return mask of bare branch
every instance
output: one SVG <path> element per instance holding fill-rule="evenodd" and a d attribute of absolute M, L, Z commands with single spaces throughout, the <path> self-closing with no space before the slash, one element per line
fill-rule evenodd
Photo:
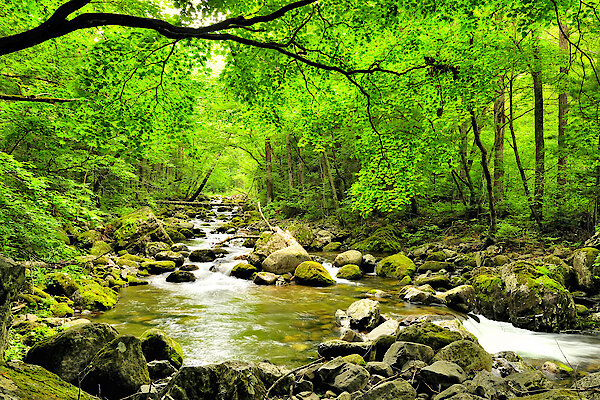
<path fill-rule="evenodd" d="M 82 99 L 53 98 L 46 97 L 26 96 L 0 94 L 0 100 L 10 101 L 25 102 L 31 102 L 52 103 L 50 104 L 61 103 L 81 101 Z"/>

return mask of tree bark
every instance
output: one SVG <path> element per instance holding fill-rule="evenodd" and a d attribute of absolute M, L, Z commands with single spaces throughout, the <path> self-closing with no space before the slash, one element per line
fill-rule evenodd
<path fill-rule="evenodd" d="M 501 202 L 504 200 L 504 177 L 505 173 L 504 166 L 504 150 L 505 128 L 506 121 L 505 108 L 504 78 L 499 78 L 497 96 L 494 106 L 495 138 L 494 147 L 494 192 L 496 201 Z"/>
<path fill-rule="evenodd" d="M 468 162 L 468 145 L 469 141 L 468 136 L 468 129 L 465 127 L 459 128 L 459 130 L 462 136 L 462 142 L 460 154 L 461 159 L 462 173 L 464 177 L 464 182 L 469 190 L 469 205 L 471 208 L 475 207 L 478 203 L 473 182 L 470 173 L 471 168 Z"/>
<path fill-rule="evenodd" d="M 266 175 L 266 183 L 267 199 L 267 203 L 272 202 L 274 198 L 273 195 L 273 185 L 272 162 L 272 153 L 271 142 L 268 136 L 265 140 L 265 153 Z"/>
<path fill-rule="evenodd" d="M 291 137 L 290 133 L 286 133 L 286 147 L 287 157 L 288 179 L 288 184 L 290 191 L 291 192 L 294 187 L 293 168 L 292 156 L 291 145 Z"/>
<path fill-rule="evenodd" d="M 490 175 L 487 159 L 487 151 L 482 142 L 481 143 L 480 132 L 474 111 L 471 111 L 471 123 L 474 134 L 475 142 L 481 153 L 481 164 L 486 184 L 490 214 L 490 235 L 491 237 L 495 236 L 497 229 L 497 220 L 494 196 L 491 173 Z"/>
<path fill-rule="evenodd" d="M 558 165 L 557 182 L 559 186 L 559 194 L 563 194 L 560 188 L 566 184 L 566 160 L 565 137 L 565 130 L 567 122 L 568 100 L 566 91 L 562 91 L 558 97 Z M 567 24 L 561 24 L 559 31 L 559 46 L 562 51 L 568 53 L 569 49 L 569 44 L 568 37 L 569 33 Z M 561 66 L 560 68 L 560 72 L 563 83 L 561 84 L 566 85 L 566 80 L 568 73 L 568 68 Z"/>
<path fill-rule="evenodd" d="M 543 86 L 541 74 L 541 66 L 539 56 L 539 47 L 535 43 L 534 52 L 534 63 L 532 73 L 534 92 L 534 125 L 535 147 L 535 177 L 534 200 L 534 206 L 537 216 L 541 221 L 543 218 L 543 203 L 545 180 L 545 144 L 544 139 L 543 90 Z"/>
<path fill-rule="evenodd" d="M 335 184 L 333 176 L 331 169 L 330 163 L 328 159 L 327 152 L 323 152 L 323 156 L 325 168 L 330 187 L 331 188 L 333 203 L 334 201 L 334 206 L 336 210 L 339 210 L 339 201 Z"/>

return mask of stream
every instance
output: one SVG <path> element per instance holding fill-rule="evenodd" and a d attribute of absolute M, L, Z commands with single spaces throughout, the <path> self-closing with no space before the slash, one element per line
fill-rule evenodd
<path fill-rule="evenodd" d="M 277 286 L 258 286 L 250 281 L 230 277 L 229 272 L 239 261 L 234 258 L 250 253 L 251 249 L 242 246 L 243 239 L 228 241 L 223 248 L 229 252 L 225 257 L 206 263 L 192 263 L 200 268 L 194 272 L 197 281 L 189 283 L 167 283 L 166 274 L 149 277 L 149 285 L 123 288 L 120 293 L 120 299 L 115 308 L 95 317 L 94 321 L 110 323 L 121 333 L 139 336 L 147 329 L 155 327 L 163 330 L 181 344 L 186 365 L 196 365 L 231 360 L 256 361 L 268 360 L 276 364 L 293 367 L 305 364 L 317 357 L 316 348 L 321 341 L 339 338 L 339 330 L 335 323 L 334 314 L 337 309 L 347 309 L 352 302 L 365 297 L 368 291 L 374 289 L 391 290 L 395 281 L 373 276 L 366 276 L 358 282 L 339 280 L 336 285 L 324 288 L 316 288 L 297 285 Z M 534 363 L 555 360 L 571 364 L 580 369 L 597 369 L 600 364 L 600 336 L 538 333 L 515 328 L 509 323 L 495 322 L 480 316 L 478 323 L 472 318 L 465 319 L 445 307 L 428 307 L 409 304 L 393 299 L 380 298 L 382 312 L 399 319 L 412 315 L 435 314 L 442 320 L 459 318 L 467 330 L 476 336 L 483 347 L 490 353 L 512 350 Z M 196 227 L 202 227 L 207 236 L 186 242 L 190 250 L 211 248 L 231 235 L 224 233 L 215 233 L 215 229 L 229 220 L 235 211 L 215 212 L 220 204 L 216 203 L 213 209 L 218 217 L 209 221 L 191 220 Z M 334 277 L 337 270 L 331 263 L 336 253 L 312 254 Z"/>

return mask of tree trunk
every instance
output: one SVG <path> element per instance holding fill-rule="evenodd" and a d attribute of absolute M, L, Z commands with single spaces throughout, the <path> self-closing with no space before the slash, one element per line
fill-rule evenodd
<path fill-rule="evenodd" d="M 543 203 L 545 179 L 545 149 L 544 136 L 543 95 L 543 89 L 541 73 L 541 66 L 539 58 L 539 48 L 537 43 L 534 48 L 534 63 L 532 74 L 534 90 L 534 124 L 535 146 L 535 178 L 534 201 L 534 206 L 537 216 L 541 221 L 543 218 Z"/>
<path fill-rule="evenodd" d="M 463 127 L 458 129 L 462 136 L 462 144 L 460 153 L 462 170 L 462 174 L 464 178 L 464 182 L 469 190 L 469 206 L 472 208 L 478 203 L 473 183 L 471 178 L 470 171 L 470 167 L 468 161 L 468 153 L 467 155 L 469 139 L 468 138 L 468 129 L 465 127 Z"/>
<path fill-rule="evenodd" d="M 216 167 L 218 161 L 222 154 L 221 150 L 217 155 L 217 156 L 210 168 L 205 175 L 200 185 L 196 191 L 194 193 L 188 200 L 188 201 L 192 202 L 196 200 L 197 198 L 201 193 L 206 185 L 209 178 Z"/>
<path fill-rule="evenodd" d="M 294 188 L 293 169 L 292 157 L 291 144 L 291 137 L 290 133 L 287 133 L 286 138 L 286 148 L 287 156 L 288 178 L 288 183 L 290 191 Z"/>
<path fill-rule="evenodd" d="M 323 157 L 324 161 L 325 169 L 331 190 L 335 209 L 339 211 L 339 201 L 335 184 L 329 160 L 326 152 L 323 152 Z"/>
<path fill-rule="evenodd" d="M 481 164 L 486 184 L 490 214 L 490 236 L 495 236 L 497 229 L 497 220 L 494 196 L 493 190 L 492 179 L 489 169 L 487 159 L 487 151 L 481 141 L 479 129 L 474 111 L 471 111 L 471 122 L 474 134 L 475 142 L 481 153 Z"/>
<path fill-rule="evenodd" d="M 494 106 L 495 138 L 494 147 L 494 192 L 496 201 L 501 202 L 504 200 L 504 177 L 505 173 L 504 166 L 504 149 L 505 127 L 506 122 L 505 107 L 504 78 L 499 78 L 497 96 Z"/>
<path fill-rule="evenodd" d="M 265 140 L 265 152 L 266 174 L 266 183 L 267 199 L 267 203 L 273 202 L 273 186 L 272 163 L 272 151 L 270 139 L 268 136 Z"/>
<path fill-rule="evenodd" d="M 559 186 L 559 195 L 563 193 L 560 188 L 566 184 L 566 160 L 565 137 L 565 130 L 567 122 L 566 116 L 568 109 L 568 102 L 566 90 L 560 93 L 558 97 L 558 165 L 557 182 Z M 569 52 L 569 44 L 568 37 L 569 33 L 567 24 L 561 24 L 559 31 L 559 46 L 561 50 L 567 53 Z M 566 80 L 568 73 L 568 69 L 563 66 L 560 70 L 562 81 L 562 85 L 566 86 Z"/>

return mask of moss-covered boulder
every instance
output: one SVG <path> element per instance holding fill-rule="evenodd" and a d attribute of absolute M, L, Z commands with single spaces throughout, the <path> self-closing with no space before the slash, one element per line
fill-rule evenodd
<path fill-rule="evenodd" d="M 56 272 L 45 275 L 46 282 L 46 286 L 45 291 L 50 294 L 56 296 L 71 297 L 75 291 L 79 290 L 79 286 L 71 276 L 63 272 Z"/>
<path fill-rule="evenodd" d="M 185 258 L 181 253 L 172 251 L 164 251 L 160 252 L 155 255 L 155 259 L 159 261 L 173 261 L 177 267 L 181 266 L 184 264 Z"/>
<path fill-rule="evenodd" d="M 92 282 L 80 287 L 80 289 L 73 294 L 73 300 L 77 306 L 78 305 L 84 309 L 96 311 L 105 311 L 113 308 L 118 299 L 118 294 L 111 288 L 102 286 L 96 282 Z"/>
<path fill-rule="evenodd" d="M 118 400 L 136 393 L 142 385 L 150 384 L 150 379 L 140 340 L 132 335 L 121 335 L 108 344 L 98 353 L 94 357 L 86 371 L 81 383 L 81 387 L 89 393 L 111 400 Z"/>
<path fill-rule="evenodd" d="M 174 283 L 196 282 L 196 278 L 193 273 L 189 271 L 184 271 L 179 270 L 171 272 L 168 276 L 167 275 L 166 282 Z"/>
<path fill-rule="evenodd" d="M 338 250 L 342 247 L 342 243 L 340 242 L 333 241 L 324 246 L 322 250 L 325 252 L 333 252 Z"/>
<path fill-rule="evenodd" d="M 242 279 L 252 279 L 255 273 L 259 272 L 258 268 L 250 264 L 244 263 L 237 263 L 233 268 L 230 274 L 231 276 Z"/>
<path fill-rule="evenodd" d="M 362 272 L 359 266 L 354 264 L 347 264 L 339 269 L 336 275 L 337 278 L 351 280 L 358 280 L 362 278 Z"/>
<path fill-rule="evenodd" d="M 56 374 L 66 381 L 77 384 L 79 373 L 87 366 L 98 351 L 118 336 L 117 331 L 108 324 L 100 323 L 88 323 L 70 328 L 34 346 L 29 350 L 25 359 L 26 363 L 39 365 Z"/>
<path fill-rule="evenodd" d="M 397 338 L 400 341 L 419 343 L 426 345 L 436 350 L 440 349 L 456 341 L 462 340 L 461 334 L 444 328 L 430 322 L 422 322 L 416 324 L 410 325 L 403 329 L 398 333 Z"/>
<path fill-rule="evenodd" d="M 567 264 L 560 258 L 554 255 L 549 255 L 544 258 L 540 264 L 536 264 L 536 269 L 542 273 L 550 277 L 566 287 L 572 287 L 576 283 L 575 276 L 575 272 L 574 268 Z"/>
<path fill-rule="evenodd" d="M 287 239 L 279 233 L 269 232 L 263 232 L 260 236 L 258 240 L 256 241 L 254 249 L 251 255 L 258 259 L 259 263 L 262 263 L 268 256 L 277 251 L 289 246 Z"/>
<path fill-rule="evenodd" d="M 158 219 L 149 207 L 144 207 L 136 211 L 111 222 L 109 226 L 112 231 L 116 246 L 120 249 L 126 249 L 138 253 L 144 251 L 146 243 L 153 241 L 159 241 L 168 243 L 169 247 L 173 242 L 165 230 L 163 224 Z"/>
<path fill-rule="evenodd" d="M 428 271 L 437 272 L 443 270 L 451 271 L 454 270 L 454 264 L 447 262 L 442 261 L 428 260 L 420 266 L 418 267 L 419 271 Z"/>
<path fill-rule="evenodd" d="M 288 230 L 293 237 L 298 241 L 298 243 L 304 247 L 309 247 L 314 239 L 314 235 L 312 229 L 306 224 L 300 222 L 296 222 L 288 227 Z"/>
<path fill-rule="evenodd" d="M 432 360 L 434 362 L 442 360 L 452 362 L 459 365 L 467 374 L 474 374 L 474 372 L 482 370 L 491 371 L 492 363 L 492 356 L 488 353 L 477 343 L 467 340 L 458 340 L 460 341 L 455 341 L 439 350 Z"/>
<path fill-rule="evenodd" d="M 428 261 L 442 262 L 446 261 L 447 257 L 446 253 L 443 251 L 436 251 L 429 254 L 426 259 Z"/>
<path fill-rule="evenodd" d="M 142 350 L 147 361 L 160 360 L 168 360 L 175 368 L 180 368 L 183 362 L 183 355 L 182 350 L 179 344 L 164 332 L 156 328 L 152 328 L 143 333 L 141 337 L 141 342 Z"/>
<path fill-rule="evenodd" d="M 90 254 L 97 257 L 103 256 L 114 252 L 114 250 L 111 245 L 103 241 L 95 241 L 90 250 Z"/>
<path fill-rule="evenodd" d="M 80 391 L 79 388 L 63 380 L 55 374 L 37 365 L 28 364 L 18 361 L 8 361 L 10 362 L 0 364 L 0 398 L 7 400 L 100 400 L 90 395 L 84 391 Z"/>
<path fill-rule="evenodd" d="M 102 235 L 99 231 L 95 230 L 89 230 L 80 233 L 76 235 L 76 241 L 82 245 L 84 247 L 89 248 L 96 242 L 101 240 L 102 239 Z"/>
<path fill-rule="evenodd" d="M 378 229 L 369 237 L 352 245 L 353 248 L 362 252 L 363 254 L 372 252 L 375 253 L 386 253 L 397 252 L 401 250 L 402 231 L 391 224 Z"/>
<path fill-rule="evenodd" d="M 508 308 L 508 302 L 505 293 L 505 285 L 498 269 L 485 267 L 474 270 L 471 284 L 475 292 L 475 297 L 476 309 L 483 315 L 491 319 L 498 320 L 507 321 L 509 317 Z"/>
<path fill-rule="evenodd" d="M 147 256 L 152 257 L 153 257 L 160 252 L 165 251 L 169 251 L 171 246 L 167 243 L 163 242 L 158 241 L 160 242 L 149 242 L 145 244 L 144 248 L 144 252 Z M 141 262 L 146 261 L 142 259 L 139 260 L 133 259 L 134 261 Z"/>
<path fill-rule="evenodd" d="M 402 279 L 403 277 L 412 275 L 416 270 L 416 266 L 412 260 L 411 260 L 402 253 L 399 253 L 382 259 L 377 265 L 376 270 L 377 276 L 388 277 L 394 277 Z"/>
<path fill-rule="evenodd" d="M 586 247 L 575 251 L 573 255 L 573 267 L 575 271 L 577 284 L 580 288 L 591 293 L 598 293 L 600 290 L 600 264 L 596 265 L 596 260 L 600 254 L 600 250 L 590 247 Z"/>
<path fill-rule="evenodd" d="M 50 306 L 50 310 L 53 316 L 61 318 L 65 317 L 69 317 L 74 315 L 74 310 L 66 303 L 62 302 L 58 302 Z"/>
<path fill-rule="evenodd" d="M 164 260 L 166 261 L 146 261 L 141 264 L 140 268 L 147 271 L 152 274 L 159 274 L 176 270 L 176 264 L 172 261 Z"/>
<path fill-rule="evenodd" d="M 195 262 L 211 262 L 217 259 L 220 256 L 212 249 L 199 249 L 191 252 L 189 256 L 190 261 Z"/>
<path fill-rule="evenodd" d="M 317 262 L 311 261 L 304 261 L 295 268 L 294 275 L 295 279 L 299 284 L 311 286 L 329 286 L 335 284 L 335 280 L 331 277 L 329 273 L 322 265 Z"/>

